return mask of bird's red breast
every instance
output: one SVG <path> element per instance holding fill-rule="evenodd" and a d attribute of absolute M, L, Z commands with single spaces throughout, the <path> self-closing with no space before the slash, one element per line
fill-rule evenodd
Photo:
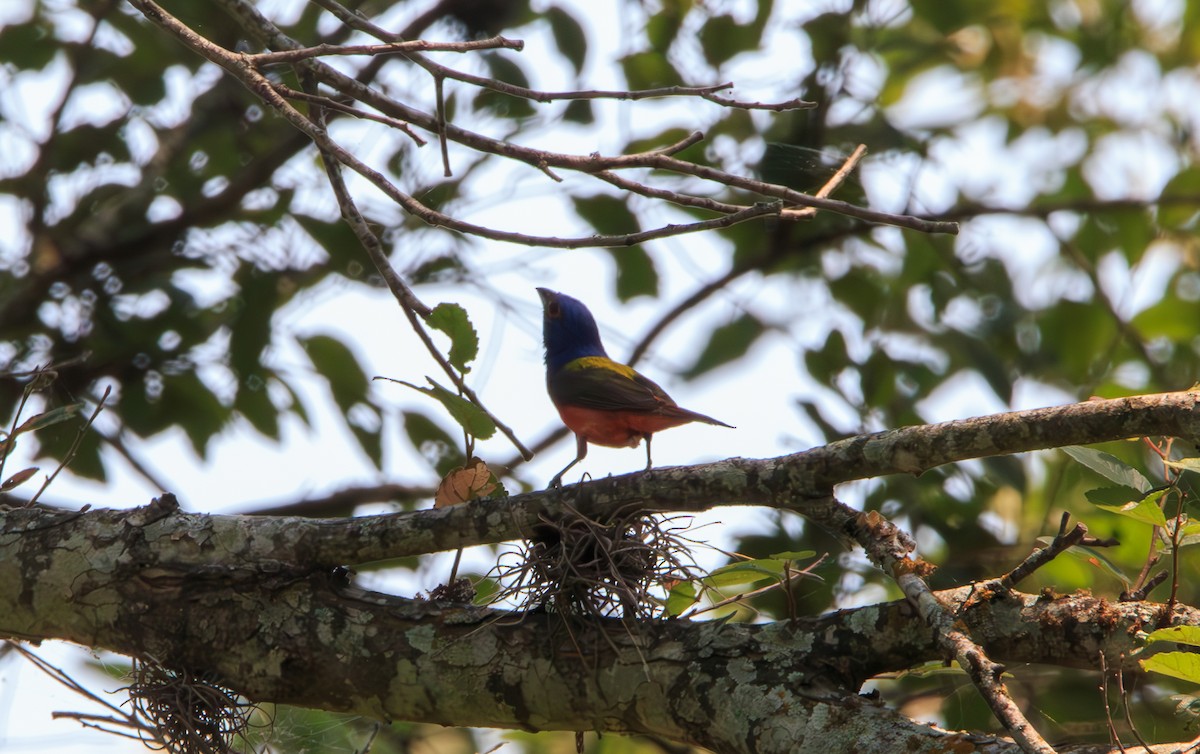
<path fill-rule="evenodd" d="M 557 409 L 565 425 L 588 442 L 609 447 L 637 447 L 645 435 L 681 425 L 695 420 L 694 416 L 685 413 L 673 414 L 623 410 L 606 410 L 567 405 L 558 405 Z"/>

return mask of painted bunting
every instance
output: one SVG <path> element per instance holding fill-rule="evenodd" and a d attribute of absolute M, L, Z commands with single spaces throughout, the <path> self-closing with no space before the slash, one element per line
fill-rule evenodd
<path fill-rule="evenodd" d="M 679 407 L 661 387 L 632 368 L 609 358 L 602 344 L 594 317 L 584 304 L 575 298 L 543 288 L 537 288 L 543 304 L 543 332 L 548 393 L 564 424 L 576 434 L 578 455 L 551 480 L 550 487 L 560 486 L 563 475 L 586 456 L 589 443 L 612 447 L 636 447 L 644 438 L 646 442 L 647 470 L 651 468 L 650 442 L 655 432 L 696 421 L 726 427 L 732 426 L 711 417 Z"/>

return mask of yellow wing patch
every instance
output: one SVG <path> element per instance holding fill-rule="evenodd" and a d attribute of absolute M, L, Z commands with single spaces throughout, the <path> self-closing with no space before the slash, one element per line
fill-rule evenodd
<path fill-rule="evenodd" d="M 591 356 L 576 359 L 570 362 L 563 369 L 567 371 L 578 371 L 588 369 L 601 369 L 617 373 L 626 378 L 632 380 L 636 378 L 638 374 L 632 367 L 625 365 L 603 356 Z"/>

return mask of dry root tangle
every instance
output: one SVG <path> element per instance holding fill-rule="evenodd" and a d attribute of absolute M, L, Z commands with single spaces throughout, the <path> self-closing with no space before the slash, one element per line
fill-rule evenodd
<path fill-rule="evenodd" d="M 172 754 L 226 754 L 231 751 L 234 739 L 245 732 L 250 724 L 250 717 L 255 708 L 227 689 L 190 675 L 169 670 L 152 661 L 135 659 L 131 671 L 132 681 L 127 690 L 135 711 L 156 729 Z"/>
<path fill-rule="evenodd" d="M 543 609 L 563 615 L 594 618 L 651 619 L 664 615 L 664 598 L 673 583 L 694 578 L 695 570 L 686 546 L 690 541 L 681 536 L 691 522 L 690 516 L 660 517 L 634 508 L 616 514 L 608 521 L 599 521 L 586 517 L 566 503 L 562 514 L 554 519 L 544 518 L 521 548 L 503 558 L 493 572 L 501 587 L 497 600 L 509 600 L 526 610 Z"/>

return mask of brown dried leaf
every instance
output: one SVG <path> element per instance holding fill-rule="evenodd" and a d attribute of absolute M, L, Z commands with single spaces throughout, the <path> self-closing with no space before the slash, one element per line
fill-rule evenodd
<path fill-rule="evenodd" d="M 0 492 L 4 492 L 13 489 L 26 481 L 37 473 L 39 469 L 38 467 L 29 467 L 11 476 L 0 485 Z"/>
<path fill-rule="evenodd" d="M 474 457 L 468 460 L 465 467 L 456 467 L 447 474 L 440 484 L 435 496 L 435 509 L 455 505 L 489 495 L 498 486 L 494 476 L 484 461 Z"/>

